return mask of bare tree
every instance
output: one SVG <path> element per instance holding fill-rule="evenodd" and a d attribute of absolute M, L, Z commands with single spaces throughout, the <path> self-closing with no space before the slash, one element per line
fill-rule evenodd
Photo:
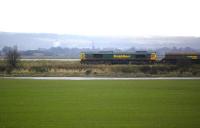
<path fill-rule="evenodd" d="M 9 73 L 15 68 L 17 68 L 19 62 L 20 56 L 19 52 L 18 51 L 17 46 L 13 46 L 15 47 L 9 47 L 9 48 L 5 54 L 5 60 L 7 68 L 7 72 Z"/>

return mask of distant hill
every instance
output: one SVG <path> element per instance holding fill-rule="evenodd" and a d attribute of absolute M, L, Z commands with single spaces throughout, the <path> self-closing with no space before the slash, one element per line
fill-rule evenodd
<path fill-rule="evenodd" d="M 90 36 L 68 35 L 52 34 L 48 33 L 16 33 L 4 32 L 0 32 L 0 49 L 1 49 L 5 46 L 10 46 L 17 45 L 20 50 L 36 50 L 40 48 L 47 49 L 52 48 L 50 47 L 72 48 L 95 48 L 114 49 L 112 48 L 121 49 L 128 49 L 132 47 L 138 49 L 156 49 L 165 47 L 170 48 L 176 47 L 177 48 L 182 48 L 189 47 L 195 49 L 200 49 L 200 37 L 134 37 L 100 37 Z"/>

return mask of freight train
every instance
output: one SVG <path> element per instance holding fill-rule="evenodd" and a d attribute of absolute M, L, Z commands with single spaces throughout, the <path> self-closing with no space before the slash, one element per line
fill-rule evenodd
<path fill-rule="evenodd" d="M 199 63 L 200 65 L 200 53 L 169 53 L 165 54 L 165 56 L 162 60 L 158 60 L 157 53 L 153 51 L 145 51 L 127 52 L 118 52 L 118 53 L 111 51 L 100 51 L 96 52 L 81 52 L 80 55 L 81 64 L 147 64 L 164 63 L 175 64 L 183 62 L 194 63 Z"/>

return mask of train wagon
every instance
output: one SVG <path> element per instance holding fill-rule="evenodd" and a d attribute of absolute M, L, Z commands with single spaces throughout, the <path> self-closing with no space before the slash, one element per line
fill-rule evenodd
<path fill-rule="evenodd" d="M 156 52 L 145 51 L 127 52 L 122 52 L 104 51 L 100 51 L 96 52 L 81 52 L 80 55 L 81 63 L 84 64 L 146 64 L 155 63 L 157 60 L 157 56 Z"/>
<path fill-rule="evenodd" d="M 187 63 L 196 64 L 200 64 L 200 53 L 166 53 L 164 59 L 161 61 L 164 63 L 174 64 L 178 64 L 179 62 L 179 64 L 184 63 L 182 64 Z"/>

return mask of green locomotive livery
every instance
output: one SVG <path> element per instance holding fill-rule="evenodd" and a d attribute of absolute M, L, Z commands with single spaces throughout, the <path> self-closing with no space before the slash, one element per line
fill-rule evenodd
<path fill-rule="evenodd" d="M 157 56 L 156 52 L 145 51 L 127 52 L 122 52 L 104 51 L 100 51 L 98 52 L 81 52 L 80 55 L 81 63 L 84 64 L 135 64 L 140 63 L 144 64 L 149 63 L 155 63 L 157 60 Z"/>

